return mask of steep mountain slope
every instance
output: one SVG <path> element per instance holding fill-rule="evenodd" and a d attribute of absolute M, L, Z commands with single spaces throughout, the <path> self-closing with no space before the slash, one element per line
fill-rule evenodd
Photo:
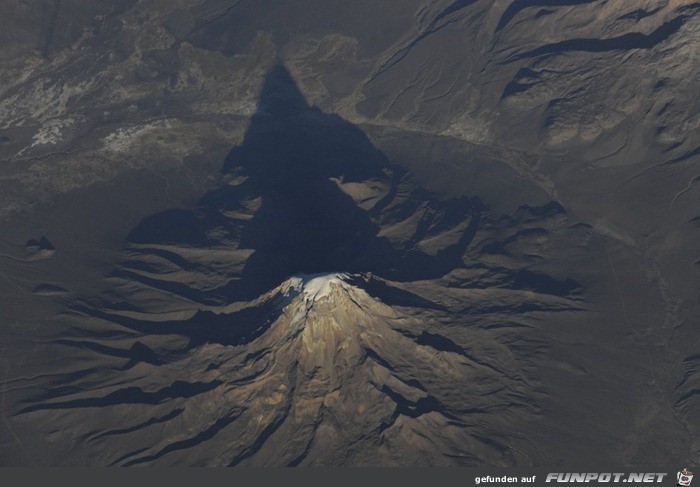
<path fill-rule="evenodd" d="M 429 310 L 419 320 L 376 299 L 363 290 L 361 276 L 326 274 L 295 277 L 240 309 L 200 311 L 187 320 L 154 321 L 162 318 L 126 313 L 91 313 L 120 331 L 120 339 L 65 340 L 64 344 L 111 357 L 107 363 L 122 363 L 120 375 L 131 379 L 123 386 L 105 383 L 96 395 L 87 391 L 48 399 L 19 411 L 20 418 L 34 423 L 47 421 L 55 427 L 79 411 L 83 421 L 70 427 L 80 458 L 91 459 L 97 452 L 99 461 L 123 466 L 147 463 L 202 465 L 305 465 L 376 464 L 380 465 L 501 464 L 512 464 L 514 456 L 506 433 L 516 418 L 504 416 L 491 432 L 480 423 L 519 407 L 536 414 L 535 398 L 526 393 L 527 383 L 522 372 L 513 370 L 504 349 L 491 346 L 488 356 L 477 358 L 445 336 L 430 332 L 442 329 Z M 162 341 L 152 342 L 148 334 L 187 335 L 190 329 L 190 342 L 183 348 L 163 350 Z M 128 341 L 126 329 L 144 333 L 156 350 L 138 341 L 123 355 L 116 352 Z M 485 331 L 469 332 L 471 350 L 485 346 Z M 92 380 L 114 381 L 114 374 L 91 373 Z M 84 379 L 76 379 L 73 384 L 85 384 Z"/>
<path fill-rule="evenodd" d="M 600 461 L 642 465 L 698 461 L 699 370 L 697 221 L 698 105 L 696 94 L 699 4 L 684 0 L 394 0 L 345 2 L 339 0 L 31 1 L 10 5 L 0 23 L 0 227 L 0 336 L 3 342 L 1 464 L 394 465 L 545 465 Z"/>

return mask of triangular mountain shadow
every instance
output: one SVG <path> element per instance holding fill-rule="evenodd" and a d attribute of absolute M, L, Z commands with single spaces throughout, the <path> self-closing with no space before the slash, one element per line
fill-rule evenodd
<path fill-rule="evenodd" d="M 285 67 L 278 65 L 268 74 L 262 89 L 257 113 L 253 116 L 243 142 L 228 154 L 222 170 L 229 184 L 204 196 L 195 210 L 171 210 L 146 218 L 127 236 L 131 243 L 203 247 L 231 247 L 255 250 L 246 262 L 240 278 L 216 292 L 187 296 L 201 301 L 218 294 L 214 301 L 249 299 L 275 286 L 289 276 L 302 273 L 337 272 L 370 272 L 395 280 L 414 280 L 440 277 L 461 264 L 461 259 L 476 230 L 481 205 L 478 201 L 464 198 L 440 201 L 425 191 L 408 185 L 406 175 L 386 158 L 359 128 L 336 115 L 326 114 L 308 104 Z M 457 228 L 462 235 L 428 254 L 417 248 L 419 241 Z M 380 229 L 398 225 L 412 217 L 415 222 L 389 237 L 380 234 Z"/>
<path fill-rule="evenodd" d="M 266 78 L 259 104 L 242 144 L 231 151 L 224 164 L 222 187 L 204 195 L 193 210 L 173 209 L 146 218 L 128 235 L 129 245 L 107 292 L 74 301 L 63 317 L 71 327 L 57 326 L 55 344 L 69 348 L 60 368 L 38 377 L 45 383 L 18 404 L 16 414 L 38 423 L 45 432 L 70 431 L 66 444 L 101 464 L 288 465 L 455 463 L 466 465 L 512 461 L 512 452 L 505 439 L 517 425 L 491 413 L 516 409 L 538 413 L 536 379 L 519 361 L 544 346 L 537 336 L 512 339 L 514 327 L 526 327 L 530 312 L 573 312 L 575 306 L 559 297 L 560 283 L 525 270 L 517 273 L 473 261 L 435 286 L 395 282 L 438 278 L 462 266 L 467 248 L 479 228 L 488 237 L 491 223 L 478 201 L 465 198 L 441 200 L 416 185 L 407 174 L 391 164 L 356 126 L 308 105 L 284 67 L 278 66 Z M 565 210 L 557 206 L 521 210 L 534 220 Z M 498 300 L 452 288 L 499 287 Z M 507 294 L 508 287 L 545 290 L 557 297 Z M 497 420 L 475 429 L 486 415 Z M 492 252 L 507 253 L 507 240 Z M 336 273 L 311 278 L 297 274 Z"/>

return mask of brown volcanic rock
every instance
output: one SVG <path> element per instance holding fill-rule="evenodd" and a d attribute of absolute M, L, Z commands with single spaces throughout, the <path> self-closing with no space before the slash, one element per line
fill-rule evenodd
<path fill-rule="evenodd" d="M 175 465 L 474 465 L 482 463 L 510 465 L 516 461 L 506 432 L 516 424 L 503 416 L 486 438 L 480 422 L 520 406 L 537 414 L 536 400 L 511 364 L 501 362 L 499 357 L 477 359 L 443 333 L 439 315 L 414 317 L 415 309 L 389 306 L 360 287 L 374 278 L 341 274 L 296 276 L 243 307 L 212 310 L 218 321 L 235 329 L 241 317 L 257 317 L 262 332 L 237 345 L 213 342 L 197 345 L 194 339 L 184 348 L 156 354 L 138 341 L 123 358 L 132 357 L 121 369 L 129 385 L 105 387 L 110 393 L 74 393 L 43 401 L 19 410 L 18 421 L 58 426 L 56 441 L 67 433 L 81 438 L 70 453 L 91 462 L 98 451 L 100 462 L 118 465 L 154 464 Z M 116 311 L 110 314 L 95 312 L 94 316 L 112 329 L 142 329 L 149 324 L 176 334 L 179 322 L 164 323 L 154 316 Z M 86 347 L 111 362 L 122 340 L 93 338 L 88 341 L 63 340 L 62 345 Z M 470 341 L 469 348 L 483 347 L 486 334 L 477 329 L 458 339 Z M 83 410 L 81 424 L 71 424 L 72 413 Z M 199 312 L 194 318 L 203 327 L 208 314 Z M 134 426 L 113 427 L 123 420 Z M 110 381 L 108 374 L 98 373 L 102 380 Z"/>
<path fill-rule="evenodd" d="M 696 93 L 699 5 L 685 0 L 340 1 L 47 1 L 33 0 L 8 6 L 0 24 L 0 287 L 3 401 L 0 464 L 131 464 L 574 464 L 581 461 L 644 465 L 698 461 L 698 291 L 697 212 L 698 106 Z M 291 316 L 306 310 L 302 294 L 283 296 L 294 275 L 348 273 L 290 334 Z M 58 251 L 28 249 L 26 241 L 47 234 Z"/>

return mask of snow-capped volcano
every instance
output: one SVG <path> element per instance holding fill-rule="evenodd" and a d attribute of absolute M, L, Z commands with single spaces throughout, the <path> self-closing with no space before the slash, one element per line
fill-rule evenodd
<path fill-rule="evenodd" d="M 288 72 L 281 66 L 269 74 L 260 96 L 265 112 L 253 116 L 242 143 L 231 150 L 224 164 L 222 185 L 204 194 L 193 208 L 173 208 L 146 217 L 126 235 L 127 247 L 111 272 L 104 293 L 76 297 L 61 316 L 64 326 L 58 336 L 45 339 L 64 356 L 80 357 L 57 365 L 55 374 L 39 376 L 48 389 L 19 403 L 13 416 L 26 427 L 67 446 L 56 450 L 57 464 L 83 457 L 88 464 L 131 465 L 514 465 L 519 451 L 532 451 L 528 434 L 514 440 L 513 430 L 538 419 L 542 393 L 535 370 L 528 366 L 531 354 L 542 354 L 542 332 L 519 333 L 537 319 L 575 310 L 576 281 L 557 279 L 508 258 L 539 253 L 547 235 L 564 225 L 565 209 L 555 202 L 535 207 L 524 205 L 508 217 L 487 216 L 480 198 L 463 195 L 439 197 L 389 160 L 358 127 L 307 104 Z"/>
<path fill-rule="evenodd" d="M 141 357 L 123 367 L 122 377 L 129 377 L 129 389 L 104 383 L 112 392 L 105 395 L 67 394 L 21 410 L 20 417 L 29 420 L 40 418 L 60 423 L 67 409 L 100 406 L 100 425 L 123 420 L 135 425 L 117 433 L 86 420 L 70 429 L 96 450 L 113 452 L 101 461 L 115 465 L 161 464 L 220 465 L 386 465 L 513 464 L 512 453 L 496 432 L 486 439 L 477 425 L 479 416 L 516 407 L 534 408 L 535 404 L 499 356 L 479 360 L 472 351 L 485 346 L 483 330 L 451 337 L 454 333 L 440 324 L 442 312 L 433 309 L 407 306 L 411 294 L 396 283 L 361 274 L 329 273 L 293 276 L 247 304 L 214 308 L 165 323 L 156 315 L 137 315 L 117 310 L 92 317 L 104 326 L 134 331 Z M 145 329 L 165 348 L 154 351 Z M 123 395 L 128 395 L 128 418 L 119 419 L 127 406 Z M 183 344 L 177 335 L 190 335 L 189 343 Z M 400 295 L 405 303 L 401 306 L 392 305 Z M 427 303 L 427 299 L 413 296 L 415 303 Z M 100 351 L 112 340 L 104 339 Z M 154 390 L 154 384 L 168 384 Z"/>
<path fill-rule="evenodd" d="M 307 301 L 316 301 L 328 296 L 335 286 L 346 290 L 349 288 L 345 280 L 350 276 L 346 273 L 316 273 L 314 274 L 303 274 L 299 276 L 292 277 L 289 281 L 289 289 L 302 294 Z"/>

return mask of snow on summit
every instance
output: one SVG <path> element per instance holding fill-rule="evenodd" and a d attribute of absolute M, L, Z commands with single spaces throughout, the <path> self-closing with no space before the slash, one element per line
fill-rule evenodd
<path fill-rule="evenodd" d="M 330 294 L 333 285 L 346 286 L 345 279 L 349 276 L 345 273 L 318 273 L 314 274 L 303 274 L 292 278 L 290 288 L 294 289 L 299 293 L 304 295 L 305 300 L 312 301 L 316 301 Z"/>

